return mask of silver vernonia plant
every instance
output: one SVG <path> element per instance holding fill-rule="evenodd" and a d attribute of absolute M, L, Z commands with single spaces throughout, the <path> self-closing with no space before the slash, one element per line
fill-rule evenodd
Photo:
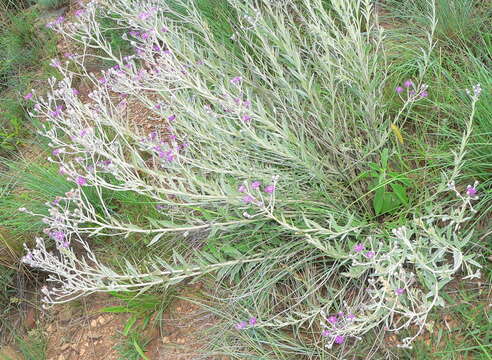
<path fill-rule="evenodd" d="M 288 208 L 312 184 L 328 190 L 338 177 L 353 171 L 344 164 L 362 164 L 388 142 L 389 134 L 382 94 L 389 69 L 377 67 L 385 61 L 384 32 L 378 25 L 370 1 L 333 1 L 335 11 L 341 18 L 345 31 L 324 11 L 320 0 L 305 0 L 305 30 L 316 45 L 311 54 L 299 50 L 300 30 L 287 27 L 278 15 L 286 5 L 296 7 L 295 1 L 265 1 L 261 10 L 251 1 L 229 0 L 241 16 L 232 36 L 243 55 L 243 64 L 229 60 L 225 47 L 213 40 L 213 35 L 196 8 L 179 14 L 162 1 L 115 0 L 91 2 L 77 12 L 77 23 L 58 22 L 49 25 L 63 36 L 80 43 L 83 54 L 70 54 L 68 61 L 52 61 L 64 79 L 49 81 L 51 92 L 45 97 L 38 97 L 32 116 L 42 120 L 41 134 L 49 139 L 53 152 L 49 160 L 59 166 L 60 173 L 75 184 L 73 190 L 47 204 L 49 214 L 36 214 L 25 208 L 20 210 L 44 219 L 46 238 L 39 237 L 23 259 L 26 264 L 49 273 L 49 286 L 43 289 L 46 305 L 64 302 L 96 292 L 140 290 L 159 284 L 174 284 L 184 279 L 243 264 L 268 261 L 277 255 L 266 252 L 224 261 L 197 252 L 191 265 L 176 253 L 172 263 L 159 258 L 149 259 L 143 268 L 123 259 L 124 269 L 117 272 L 99 261 L 90 246 L 92 236 L 151 235 L 150 247 L 168 233 L 187 235 L 196 231 L 222 232 L 267 221 L 335 260 L 348 280 L 367 279 L 356 302 L 346 302 L 346 312 L 334 314 L 329 305 L 307 313 L 286 316 L 283 321 L 266 319 L 256 326 L 282 327 L 319 318 L 328 348 L 348 337 L 358 338 L 378 325 L 395 332 L 416 324 L 418 332 L 401 342 L 407 347 L 428 326 L 428 315 L 435 306 L 445 306 L 439 291 L 461 271 L 469 277 L 479 276 L 479 264 L 464 252 L 473 234 L 461 228 L 474 212 L 473 202 L 478 196 L 475 183 L 462 192 L 455 186 L 464 158 L 480 87 L 472 89 L 472 111 L 453 168 L 433 190 L 428 215 L 417 217 L 391 233 L 356 220 L 355 214 L 333 212 L 323 224 L 301 212 L 293 214 Z M 137 193 L 173 215 L 174 223 L 154 222 L 146 228 L 124 222 L 110 208 L 104 195 L 108 191 Z M 135 49 L 135 55 L 120 57 L 103 37 L 97 17 L 115 15 Z M 151 111 L 150 119 L 157 125 L 153 132 L 143 133 L 126 114 L 130 99 L 139 102 Z M 325 111 L 314 92 L 309 68 L 315 68 L 331 97 Z M 254 31 L 270 68 L 250 57 L 245 44 Z M 98 75 L 86 72 L 84 65 L 92 56 L 118 64 Z M 94 88 L 84 102 L 72 85 L 74 76 L 84 76 Z M 201 206 L 224 210 L 212 221 L 190 216 L 190 209 Z M 452 191 L 461 203 L 457 206 L 438 205 L 437 196 Z M 428 51 L 423 53 L 424 69 L 434 46 L 432 38 L 436 19 L 432 16 Z M 286 73 L 277 53 L 287 54 L 291 73 Z M 252 81 L 264 83 L 266 95 L 260 96 Z M 350 195 L 336 190 L 333 203 Z M 354 112 L 341 109 L 349 98 Z M 305 103 L 309 103 L 311 114 L 305 114 Z M 339 293 L 337 301 L 345 301 L 344 293 Z M 361 23 L 366 24 L 367 32 L 360 32 Z M 363 133 L 369 138 L 362 147 Z M 404 107 L 412 107 L 412 101 L 406 101 Z M 354 113 L 364 114 L 361 121 Z M 354 98 L 356 92 L 366 95 Z"/>

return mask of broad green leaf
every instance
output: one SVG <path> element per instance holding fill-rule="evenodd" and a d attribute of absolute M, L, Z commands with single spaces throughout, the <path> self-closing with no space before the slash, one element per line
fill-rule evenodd
<path fill-rule="evenodd" d="M 390 187 L 391 187 L 394 193 L 403 204 L 408 205 L 408 197 L 406 193 L 405 187 L 397 183 L 390 183 Z"/>
<path fill-rule="evenodd" d="M 382 211 L 383 207 L 384 197 L 384 189 L 382 186 L 375 191 L 375 194 L 373 200 L 373 205 L 376 215 L 380 215 Z"/>
<path fill-rule="evenodd" d="M 398 207 L 402 204 L 401 202 L 395 194 L 390 192 L 384 192 L 383 197 L 383 204 L 381 212 L 381 214 L 387 213 L 392 211 Z"/>

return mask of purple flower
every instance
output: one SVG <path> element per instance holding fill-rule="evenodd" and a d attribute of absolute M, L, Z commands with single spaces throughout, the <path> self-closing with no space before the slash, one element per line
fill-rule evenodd
<path fill-rule="evenodd" d="M 413 96 L 417 93 L 413 90 L 412 90 L 408 93 L 412 96 Z"/>
<path fill-rule="evenodd" d="M 172 51 L 170 49 L 166 49 L 162 52 L 166 55 L 168 55 L 172 54 Z"/>
<path fill-rule="evenodd" d="M 172 153 L 172 150 L 166 152 L 166 160 L 169 162 L 173 162 L 175 159 L 175 154 Z"/>
<path fill-rule="evenodd" d="M 251 185 L 252 189 L 257 189 L 261 186 L 261 182 L 259 181 L 253 181 Z"/>
<path fill-rule="evenodd" d="M 139 82 L 142 81 L 142 80 L 146 74 L 146 71 L 144 70 L 140 70 L 134 78 L 135 80 Z"/>
<path fill-rule="evenodd" d="M 254 198 L 252 196 L 248 195 L 247 195 L 243 197 L 242 200 L 242 201 L 246 203 L 250 203 L 254 201 Z"/>
<path fill-rule="evenodd" d="M 63 241 L 60 245 L 60 247 L 67 249 L 69 248 L 69 242 L 65 240 L 66 241 Z"/>
<path fill-rule="evenodd" d="M 83 15 L 85 11 L 83 9 L 79 9 L 75 11 L 74 14 L 77 17 L 79 17 Z"/>
<path fill-rule="evenodd" d="M 159 211 L 164 209 L 165 207 L 165 205 L 159 204 L 157 206 L 156 204 L 156 209 Z"/>
<path fill-rule="evenodd" d="M 375 256 L 375 252 L 373 251 L 369 251 L 365 253 L 365 256 L 369 259 L 373 258 Z"/>
<path fill-rule="evenodd" d="M 353 320 L 357 317 L 353 314 L 349 314 L 345 317 L 349 320 Z"/>
<path fill-rule="evenodd" d="M 476 97 L 480 96 L 480 95 L 482 91 L 481 85 L 479 84 L 477 84 L 473 86 L 473 92 Z"/>
<path fill-rule="evenodd" d="M 142 33 L 141 38 L 145 40 L 149 38 L 150 37 L 150 33 L 146 32 L 144 33 Z"/>
<path fill-rule="evenodd" d="M 241 322 L 235 325 L 235 328 L 239 330 L 244 329 L 245 329 L 247 325 L 246 321 L 241 321 Z"/>
<path fill-rule="evenodd" d="M 243 106 L 247 108 L 249 108 L 251 106 L 251 102 L 249 100 L 245 100 L 244 102 L 243 100 Z"/>
<path fill-rule="evenodd" d="M 83 186 L 87 185 L 87 181 L 84 177 L 80 176 L 77 176 L 76 181 L 77 184 L 81 186 Z"/>
<path fill-rule="evenodd" d="M 257 318 L 255 317 L 251 317 L 248 322 L 250 326 L 252 326 L 256 325 L 257 321 Z"/>
<path fill-rule="evenodd" d="M 65 18 L 64 16 L 59 16 L 55 21 L 54 23 L 58 25 L 64 22 Z"/>
<path fill-rule="evenodd" d="M 329 323 L 334 324 L 338 322 L 338 318 L 335 316 L 331 316 L 327 318 L 328 322 L 331 322 Z"/>
<path fill-rule="evenodd" d="M 414 83 L 410 80 L 406 80 L 403 85 L 404 85 L 405 88 L 408 88 L 414 86 Z"/>
<path fill-rule="evenodd" d="M 236 85 L 241 83 L 242 81 L 242 77 L 240 76 L 238 76 L 233 78 L 229 81 L 233 84 L 237 84 Z"/>
<path fill-rule="evenodd" d="M 420 97 L 424 98 L 428 96 L 428 92 L 425 90 L 420 93 Z"/>
<path fill-rule="evenodd" d="M 246 114 L 241 117 L 241 118 L 243 122 L 250 122 L 252 118 L 250 115 L 246 115 Z"/>
<path fill-rule="evenodd" d="M 275 186 L 272 184 L 268 185 L 267 185 L 264 190 L 267 193 L 272 194 L 275 190 Z"/>
<path fill-rule="evenodd" d="M 341 344 L 345 341 L 345 337 L 340 335 L 339 335 L 335 337 L 335 343 L 337 344 Z"/>
<path fill-rule="evenodd" d="M 161 29 L 161 33 L 162 32 L 166 33 L 169 32 L 169 29 L 165 26 L 164 25 Z"/>
<path fill-rule="evenodd" d="M 56 105 L 55 111 L 50 112 L 50 115 L 54 117 L 57 117 L 61 115 L 61 110 L 63 109 L 63 105 L 58 105 L 57 107 Z"/>
<path fill-rule="evenodd" d="M 102 77 L 98 79 L 98 82 L 101 84 L 105 84 L 107 83 L 107 79 L 104 77 Z"/>
<path fill-rule="evenodd" d="M 466 192 L 468 196 L 472 197 L 476 196 L 478 192 L 477 189 L 473 186 L 469 185 L 467 186 L 467 190 Z"/>
<path fill-rule="evenodd" d="M 59 149 L 55 149 L 52 151 L 52 155 L 55 156 L 56 156 L 60 155 L 63 151 L 63 149 L 61 148 L 57 148 Z"/>
<path fill-rule="evenodd" d="M 132 31 L 129 32 L 129 36 L 130 35 L 134 37 L 139 37 L 140 33 L 137 31 L 132 30 Z"/>
<path fill-rule="evenodd" d="M 138 16 L 139 19 L 144 21 L 148 19 L 152 14 L 149 12 L 141 12 Z"/>
<path fill-rule="evenodd" d="M 358 244 L 354 246 L 353 251 L 357 253 L 359 253 L 365 249 L 365 246 L 362 244 Z"/>
<path fill-rule="evenodd" d="M 72 88 L 72 93 L 75 97 L 76 96 L 80 94 L 80 91 L 79 90 L 74 88 L 73 90 Z"/>
<path fill-rule="evenodd" d="M 54 239 L 55 240 L 60 241 L 60 242 L 64 240 L 65 236 L 65 234 L 61 231 L 55 231 L 50 234 L 50 237 Z"/>
<path fill-rule="evenodd" d="M 174 121 L 176 118 L 176 114 L 175 116 L 174 114 L 167 117 L 168 121 Z"/>
<path fill-rule="evenodd" d="M 330 331 L 325 329 L 325 330 L 322 331 L 321 335 L 324 337 L 326 337 L 330 335 L 331 333 Z"/>
<path fill-rule="evenodd" d="M 403 92 L 404 91 L 403 87 L 399 86 L 397 87 L 396 88 L 396 92 L 399 94 Z"/>
<path fill-rule="evenodd" d="M 61 66 L 61 62 L 58 59 L 54 58 L 56 59 L 52 59 L 50 63 L 50 66 L 57 68 L 58 68 Z"/>
<path fill-rule="evenodd" d="M 395 290 L 395 294 L 398 295 L 402 295 L 405 291 L 405 289 L 403 288 L 399 288 Z"/>
<path fill-rule="evenodd" d="M 238 191 L 242 193 L 246 192 L 246 186 L 244 185 L 240 185 L 238 189 Z"/>
<path fill-rule="evenodd" d="M 30 100 L 33 96 L 33 95 L 31 92 L 27 94 L 22 97 L 26 100 Z"/>

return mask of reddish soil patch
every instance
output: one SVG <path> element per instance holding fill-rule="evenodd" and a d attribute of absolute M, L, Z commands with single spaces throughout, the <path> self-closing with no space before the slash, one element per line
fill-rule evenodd
<path fill-rule="evenodd" d="M 205 331 L 210 330 L 218 321 L 212 314 L 204 311 L 197 305 L 187 300 L 179 299 L 172 304 L 163 318 L 162 334 L 154 339 L 149 345 L 148 358 L 155 360 L 190 360 L 194 359 L 221 360 L 227 360 L 230 358 L 218 356 L 208 357 L 204 355 L 207 345 Z M 200 283 L 187 288 L 185 293 L 181 295 L 192 298 L 196 295 L 196 290 L 202 286 Z"/>
<path fill-rule="evenodd" d="M 47 326 L 46 330 L 48 341 L 47 360 L 72 360 L 81 359 L 94 360 L 98 359 L 115 360 L 119 359 L 118 353 L 113 347 L 118 344 L 118 334 L 123 328 L 125 322 L 128 318 L 128 314 L 112 314 L 100 313 L 99 310 L 106 306 L 114 305 L 114 300 L 106 296 L 95 296 L 91 300 L 91 304 L 86 304 L 84 300 L 82 308 L 77 308 L 71 304 L 55 307 L 51 312 L 53 316 L 53 321 Z"/>
<path fill-rule="evenodd" d="M 51 318 L 46 329 L 48 343 L 47 360 L 119 360 L 123 358 L 114 347 L 126 340 L 122 333 L 130 314 L 118 314 L 104 313 L 99 310 L 107 306 L 122 305 L 114 298 L 104 294 L 94 295 L 87 299 L 90 302 L 82 301 L 82 305 L 74 306 L 72 303 L 56 307 L 49 311 Z M 228 358 L 217 356 L 209 357 L 205 356 L 207 343 L 205 331 L 210 330 L 218 321 L 211 313 L 207 313 L 197 305 L 184 299 L 180 298 L 175 300 L 161 317 L 162 326 L 148 326 L 142 336 L 151 340 L 146 347 L 145 357 L 152 360 L 190 360 L 194 359 L 221 360 L 228 360 Z M 195 297 L 201 284 L 187 287 L 181 295 L 185 297 Z"/>

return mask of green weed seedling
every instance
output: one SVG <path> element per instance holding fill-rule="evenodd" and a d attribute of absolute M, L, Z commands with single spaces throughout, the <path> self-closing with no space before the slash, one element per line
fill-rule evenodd
<path fill-rule="evenodd" d="M 145 349 L 150 341 L 144 338 L 142 334 L 137 331 L 132 331 L 120 344 L 116 345 L 115 349 L 117 350 L 120 356 L 119 359 L 122 360 L 150 360 L 145 354 Z"/>
<path fill-rule="evenodd" d="M 389 156 L 388 149 L 384 149 L 381 154 L 381 160 L 379 164 L 373 162 L 369 163 L 370 170 L 362 173 L 358 178 L 372 178 L 373 180 L 369 190 L 374 193 L 373 202 L 373 207 L 374 211 L 377 216 L 384 214 L 390 213 L 402 206 L 409 206 L 409 200 L 407 191 L 411 186 L 410 179 L 398 172 L 390 170 L 388 163 Z"/>
<path fill-rule="evenodd" d="M 145 349 L 150 340 L 141 334 L 147 328 L 152 318 L 159 319 L 168 306 L 172 298 L 173 292 L 168 292 L 159 295 L 149 294 L 140 294 L 132 292 L 127 292 L 121 293 L 113 292 L 111 294 L 124 302 L 126 304 L 116 306 L 106 307 L 101 310 L 103 312 L 119 314 L 124 313 L 131 314 L 122 331 L 123 336 L 116 348 L 120 355 L 120 359 L 133 359 L 137 360 L 142 359 L 149 359 L 145 355 Z"/>
<path fill-rule="evenodd" d="M 124 305 L 113 306 L 103 308 L 100 312 L 113 313 L 126 313 L 131 315 L 124 327 L 122 334 L 127 338 L 136 327 L 137 320 L 142 319 L 141 329 L 145 329 L 154 315 L 154 319 L 159 319 L 170 303 L 174 293 L 171 291 L 167 291 L 166 293 L 157 295 L 153 294 L 139 294 L 132 292 L 126 292 L 122 293 L 112 292 L 111 294 L 125 303 Z"/>

